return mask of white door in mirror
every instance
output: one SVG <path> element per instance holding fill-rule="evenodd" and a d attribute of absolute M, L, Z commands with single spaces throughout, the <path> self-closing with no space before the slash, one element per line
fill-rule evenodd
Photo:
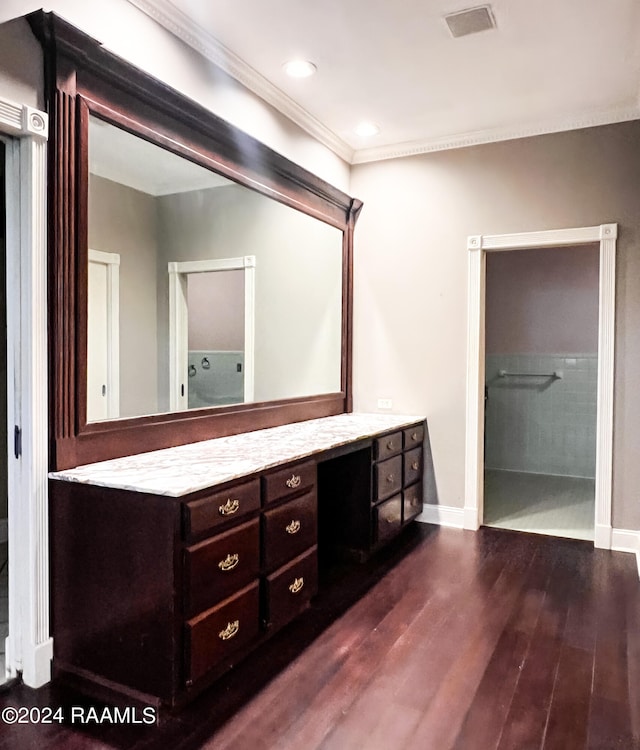
<path fill-rule="evenodd" d="M 87 354 L 87 422 L 119 417 L 119 380 L 118 301 L 119 255 L 90 250 L 88 269 L 88 316 L 87 323 L 88 331 Z"/>

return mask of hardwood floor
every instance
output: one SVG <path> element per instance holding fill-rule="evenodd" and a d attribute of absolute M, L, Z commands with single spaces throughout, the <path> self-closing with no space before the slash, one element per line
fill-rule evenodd
<path fill-rule="evenodd" d="M 274 637 L 256 659 L 250 659 L 178 715 L 162 717 L 158 726 L 122 725 L 106 726 L 0 725 L 0 749 L 67 748 L 158 750 L 204 747 L 208 750 L 516 750 L 640 750 L 640 580 L 633 555 L 595 550 L 590 543 L 484 528 L 476 533 L 416 524 L 401 542 L 364 566 L 326 571 L 318 603 L 296 623 Z M 0 706 L 70 706 L 81 699 L 55 684 L 35 692 L 21 686 L 0 697 Z"/>

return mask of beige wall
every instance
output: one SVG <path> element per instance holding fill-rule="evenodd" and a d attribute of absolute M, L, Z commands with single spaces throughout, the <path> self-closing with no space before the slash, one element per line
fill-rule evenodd
<path fill-rule="evenodd" d="M 152 196 L 93 175 L 90 180 L 89 201 L 89 248 L 120 255 L 120 417 L 155 413 L 158 409 L 157 305 L 155 284 L 156 272 L 156 201 Z"/>
<path fill-rule="evenodd" d="M 355 405 L 358 410 L 376 410 L 377 397 L 392 397 L 395 411 L 428 415 L 438 500 L 443 505 L 462 507 L 464 502 L 465 410 L 467 282 L 466 236 L 583 226 L 619 222 L 617 289 L 613 526 L 639 530 L 640 442 L 640 278 L 640 123 L 633 122 L 357 166 L 353 168 L 351 191 L 365 202 L 356 231 L 354 366 Z"/>
<path fill-rule="evenodd" d="M 487 354 L 500 353 L 556 354 L 569 353 L 596 354 L 598 346 L 599 245 L 573 247 L 541 248 L 488 253 L 486 257 L 486 297 L 485 350 Z"/>
<path fill-rule="evenodd" d="M 244 270 L 231 270 L 227 271 L 189 274 L 187 281 L 187 293 L 189 314 L 188 321 L 188 350 L 239 351 L 244 350 L 244 301 L 245 297 Z"/>
<path fill-rule="evenodd" d="M 20 18 L 3 24 L 2 7 L 0 7 L 0 97 L 18 104 L 23 104 L 42 109 L 44 100 L 44 82 L 43 57 L 41 47 L 34 37 L 26 21 Z"/>

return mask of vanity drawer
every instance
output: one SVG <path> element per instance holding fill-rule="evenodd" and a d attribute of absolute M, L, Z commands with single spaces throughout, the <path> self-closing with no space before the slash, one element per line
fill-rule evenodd
<path fill-rule="evenodd" d="M 185 503 L 184 508 L 184 519 L 185 535 L 190 538 L 213 530 L 228 521 L 243 517 L 260 508 L 260 488 L 259 479 L 248 482 L 242 483 L 228 489 L 208 495 L 202 498 Z"/>
<path fill-rule="evenodd" d="M 269 571 L 278 567 L 313 545 L 317 544 L 317 494 L 315 489 L 302 496 L 263 514 L 263 549 L 264 555 L 263 560 L 265 569 Z"/>
<path fill-rule="evenodd" d="M 423 490 L 422 483 L 418 483 L 406 488 L 403 492 L 403 523 L 406 523 L 410 521 L 421 513 L 423 509 Z"/>
<path fill-rule="evenodd" d="M 402 454 L 375 465 L 376 489 L 376 498 L 378 501 L 386 498 L 399 492 L 402 486 L 402 478 L 403 458 Z"/>
<path fill-rule="evenodd" d="M 315 461 L 309 461 L 307 462 L 291 465 L 284 469 L 263 476 L 264 500 L 265 504 L 272 503 L 293 493 L 298 493 L 306 488 L 316 485 L 316 465 Z"/>
<path fill-rule="evenodd" d="M 185 592 L 185 606 L 188 614 L 194 614 L 210 607 L 229 596 L 258 577 L 260 568 L 260 535 L 259 520 L 258 518 L 184 550 L 186 583 Z"/>
<path fill-rule="evenodd" d="M 259 634 L 259 585 L 257 581 L 234 596 L 187 622 L 185 636 L 186 645 L 185 662 L 187 683 L 194 682 L 203 676 L 219 662 L 249 643 Z"/>
<path fill-rule="evenodd" d="M 376 439 L 374 444 L 375 446 L 375 459 L 379 461 L 400 453 L 403 447 L 402 440 L 402 432 L 396 432 Z"/>
<path fill-rule="evenodd" d="M 374 523 L 376 531 L 376 538 L 377 542 L 383 541 L 393 536 L 400 530 L 402 523 L 402 518 L 403 502 L 402 495 L 399 494 L 382 503 L 374 508 Z"/>
<path fill-rule="evenodd" d="M 415 447 L 422 446 L 424 439 L 424 425 L 417 425 L 412 427 L 411 427 L 404 430 L 404 449 L 406 450 Z"/>
<path fill-rule="evenodd" d="M 404 487 L 414 483 L 420 479 L 422 475 L 422 448 L 416 448 L 405 453 L 403 457 L 404 459 Z"/>
<path fill-rule="evenodd" d="M 317 546 L 314 547 L 265 579 L 266 618 L 270 627 L 274 629 L 280 628 L 291 620 L 308 606 L 310 599 L 317 593 L 318 583 L 318 571 Z"/>

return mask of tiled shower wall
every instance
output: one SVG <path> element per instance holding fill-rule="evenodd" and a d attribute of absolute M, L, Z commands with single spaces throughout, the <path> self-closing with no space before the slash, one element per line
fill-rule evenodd
<path fill-rule="evenodd" d="M 485 467 L 494 469 L 593 478 L 595 473 L 597 379 L 597 356 L 580 354 L 487 354 L 486 359 L 486 384 L 488 388 L 488 399 L 486 403 L 485 452 Z M 498 377 L 500 369 L 512 373 L 534 373 L 549 374 L 555 371 L 562 372 L 562 379 L 538 378 Z"/>

